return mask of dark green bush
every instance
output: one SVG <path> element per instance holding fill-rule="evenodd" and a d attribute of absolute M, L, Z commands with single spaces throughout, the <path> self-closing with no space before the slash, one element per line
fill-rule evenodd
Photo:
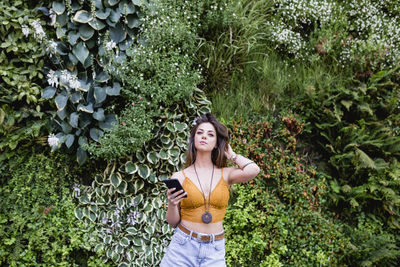
<path fill-rule="evenodd" d="M 225 227 L 227 234 L 227 261 L 230 266 L 338 266 L 348 240 L 342 233 L 343 224 L 336 220 L 334 215 L 324 207 L 328 187 L 324 176 L 316 171 L 315 166 L 309 162 L 307 157 L 296 151 L 297 145 L 297 135 L 303 131 L 304 123 L 291 114 L 278 120 L 273 119 L 261 122 L 253 123 L 238 122 L 231 125 L 233 145 L 235 151 L 251 158 L 259 165 L 262 171 L 255 179 L 247 184 L 234 185 L 233 195 L 225 221 Z"/>
<path fill-rule="evenodd" d="M 8 266 L 88 266 L 86 265 L 99 266 L 95 255 L 89 251 L 90 233 L 82 232 L 83 224 L 75 219 L 73 210 L 75 205 L 71 196 L 72 184 L 77 180 L 73 173 L 68 157 L 64 155 L 55 155 L 49 158 L 45 154 L 33 153 L 29 156 L 27 152 L 24 156 L 14 157 L 9 166 L 10 177 L 1 177 L 6 179 L 0 190 L 0 195 L 2 202 L 0 209 L 0 263 Z"/>

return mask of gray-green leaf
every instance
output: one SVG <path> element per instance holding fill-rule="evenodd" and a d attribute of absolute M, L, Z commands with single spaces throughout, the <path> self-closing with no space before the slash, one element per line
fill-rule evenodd
<path fill-rule="evenodd" d="M 78 59 L 83 65 L 85 61 L 89 54 L 89 51 L 86 46 L 87 45 L 82 42 L 79 42 L 73 49 L 73 53 Z"/>
<path fill-rule="evenodd" d="M 74 21 L 81 23 L 87 23 L 93 19 L 92 14 L 89 12 L 85 10 L 78 10 L 73 18 Z"/>

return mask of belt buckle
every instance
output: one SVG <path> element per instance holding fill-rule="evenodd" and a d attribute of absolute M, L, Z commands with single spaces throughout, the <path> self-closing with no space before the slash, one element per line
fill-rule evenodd
<path fill-rule="evenodd" d="M 212 239 L 211 238 L 209 234 L 205 234 L 197 233 L 197 235 L 196 239 L 200 242 L 208 242 Z M 202 239 L 203 235 L 205 237 L 209 237 L 209 240 L 207 241 Z"/>

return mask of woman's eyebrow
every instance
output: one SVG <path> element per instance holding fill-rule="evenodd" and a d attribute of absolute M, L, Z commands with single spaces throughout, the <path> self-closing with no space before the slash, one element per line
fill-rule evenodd
<path fill-rule="evenodd" d="M 208 130 L 208 132 L 216 133 L 215 132 L 214 130 Z M 203 129 L 199 128 L 198 131 L 201 131 L 199 130 L 204 131 Z"/>

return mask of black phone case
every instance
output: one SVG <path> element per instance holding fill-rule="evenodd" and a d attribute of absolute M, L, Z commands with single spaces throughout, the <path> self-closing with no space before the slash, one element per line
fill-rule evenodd
<path fill-rule="evenodd" d="M 170 179 L 163 180 L 163 181 L 169 189 L 171 188 L 175 188 L 177 189 L 172 192 L 173 193 L 174 193 L 180 190 L 183 190 L 182 194 L 183 193 L 185 193 L 184 189 L 183 188 L 178 179 L 172 178 Z M 187 195 L 185 195 L 184 198 L 187 198 Z"/>

